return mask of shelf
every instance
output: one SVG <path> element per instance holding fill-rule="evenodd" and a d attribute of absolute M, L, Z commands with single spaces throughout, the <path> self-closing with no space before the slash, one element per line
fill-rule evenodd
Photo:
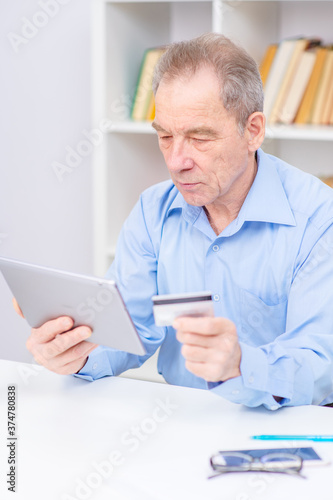
<path fill-rule="evenodd" d="M 120 4 L 129 3 L 133 4 L 154 3 L 161 3 L 161 0 L 105 0 L 105 3 L 114 4 Z M 215 0 L 165 0 L 165 3 L 180 3 L 199 2 L 207 2 L 213 3 L 211 2 Z M 245 0 L 245 1 L 249 1 L 250 0 Z M 268 0 L 268 1 L 272 1 L 273 0 Z M 230 0 L 233 1 L 235 0 Z M 298 1 L 300 0 L 295 0 Z"/>
<path fill-rule="evenodd" d="M 104 275 L 114 256 L 116 243 L 122 224 L 139 198 L 141 192 L 149 186 L 169 177 L 151 122 L 136 122 L 129 119 L 131 106 L 144 51 L 149 47 L 164 45 L 183 39 L 189 39 L 211 31 L 225 34 L 244 46 L 258 64 L 262 59 L 267 45 L 301 33 L 310 36 L 321 36 L 324 44 L 332 44 L 333 0 L 93 0 L 93 34 L 92 38 L 93 84 L 94 101 L 93 106 L 93 127 L 102 130 L 104 139 L 101 145 L 93 150 L 94 230 L 94 266 L 96 275 Z M 267 124 L 263 149 L 268 153 L 274 155 L 303 170 L 318 176 L 331 176 L 333 171 L 333 126 L 319 126 L 273 125 Z"/>
<path fill-rule="evenodd" d="M 148 134 L 156 134 L 156 131 L 152 127 L 152 122 L 145 121 L 139 122 L 129 120 L 125 121 L 114 122 L 110 121 L 110 126 L 104 128 L 105 132 L 114 133 L 125 133 Z"/>
<path fill-rule="evenodd" d="M 315 2 L 319 1 L 324 2 L 332 2 L 332 0 L 231 0 L 228 2 L 230 6 L 234 5 L 238 3 L 252 3 L 256 2 L 269 3 L 281 3 L 285 2 L 294 3 L 298 2 L 302 3 L 307 2 Z M 119 3 L 153 3 L 155 2 L 160 4 L 160 0 L 105 0 L 105 3 L 110 3 L 114 4 Z M 196 2 L 219 2 L 223 3 L 223 0 L 164 0 L 168 3 L 177 2 L 181 3 Z"/>
<path fill-rule="evenodd" d="M 266 139 L 300 140 L 323 141 L 333 141 L 333 126 L 297 125 L 282 125 L 267 126 L 266 131 Z M 111 133 L 152 134 L 156 134 L 155 130 L 151 127 L 151 122 L 120 121 L 122 122 L 110 122 L 110 127 L 104 131 Z"/>
<path fill-rule="evenodd" d="M 300 125 L 278 125 L 270 126 L 268 125 L 266 129 L 266 138 L 272 139 L 295 140 L 327 141 L 333 141 L 333 127 L 331 126 Z"/>

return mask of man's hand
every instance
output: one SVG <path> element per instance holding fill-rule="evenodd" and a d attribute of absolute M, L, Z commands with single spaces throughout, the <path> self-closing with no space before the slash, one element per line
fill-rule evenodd
<path fill-rule="evenodd" d="M 85 341 L 92 333 L 90 328 L 86 326 L 82 326 L 72 329 L 73 325 L 73 320 L 65 316 L 47 322 L 40 327 L 32 330 L 31 334 L 26 343 L 27 348 L 35 358 L 36 362 L 42 365 L 52 371 L 59 374 L 71 374 L 79 372 L 85 364 L 88 356 L 98 345 Z M 22 312 L 19 307 L 15 298 L 13 302 L 16 312 L 23 317 Z"/>
<path fill-rule="evenodd" d="M 21 309 L 20 308 L 15 298 L 12 299 L 12 300 L 14 308 L 18 315 L 20 315 L 23 319 L 24 317 L 24 316 Z"/>
<path fill-rule="evenodd" d="M 225 318 L 217 317 L 219 318 L 203 317 L 196 318 L 190 317 L 182 317 L 175 320 L 173 326 L 177 331 L 176 335 L 179 342 L 183 344 L 181 352 L 186 361 L 185 365 L 188 370 L 199 377 L 211 382 L 225 381 L 241 375 L 240 371 L 241 351 L 239 343 L 235 324 L 231 321 Z"/>

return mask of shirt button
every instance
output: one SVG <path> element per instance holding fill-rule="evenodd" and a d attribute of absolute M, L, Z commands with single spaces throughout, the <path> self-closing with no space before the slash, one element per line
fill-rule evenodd
<path fill-rule="evenodd" d="M 233 395 L 238 395 L 240 391 L 238 390 L 234 390 L 230 393 Z"/>
<path fill-rule="evenodd" d="M 248 381 L 251 385 L 254 381 L 254 378 L 255 377 L 251 376 L 248 378 Z"/>
<path fill-rule="evenodd" d="M 96 370 L 98 365 L 97 363 L 94 363 L 92 367 L 93 370 Z"/>
<path fill-rule="evenodd" d="M 274 411 L 280 408 L 278 407 L 280 406 L 274 405 L 273 405 L 269 408 L 273 411 Z"/>
<path fill-rule="evenodd" d="M 220 300 L 220 296 L 217 294 L 216 293 L 213 297 L 213 299 L 216 303 L 217 302 Z"/>
<path fill-rule="evenodd" d="M 213 249 L 214 252 L 218 252 L 220 248 L 219 245 L 215 245 L 214 244 Z"/>

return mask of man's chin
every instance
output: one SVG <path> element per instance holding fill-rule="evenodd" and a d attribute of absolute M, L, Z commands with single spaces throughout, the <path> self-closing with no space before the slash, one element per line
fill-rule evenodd
<path fill-rule="evenodd" d="M 204 205 L 205 204 L 205 200 L 200 195 L 192 193 L 180 191 L 183 197 L 186 202 L 187 203 L 192 206 L 198 206 L 200 207 Z"/>

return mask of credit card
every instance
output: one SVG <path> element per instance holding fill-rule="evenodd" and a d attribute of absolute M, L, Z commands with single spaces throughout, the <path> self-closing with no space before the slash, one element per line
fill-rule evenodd
<path fill-rule="evenodd" d="M 212 298 L 212 293 L 208 291 L 201 292 L 177 294 L 156 295 L 152 297 L 154 318 L 156 326 L 170 326 L 177 317 L 185 316 L 198 317 L 203 317 L 214 316 L 214 308 Z"/>

